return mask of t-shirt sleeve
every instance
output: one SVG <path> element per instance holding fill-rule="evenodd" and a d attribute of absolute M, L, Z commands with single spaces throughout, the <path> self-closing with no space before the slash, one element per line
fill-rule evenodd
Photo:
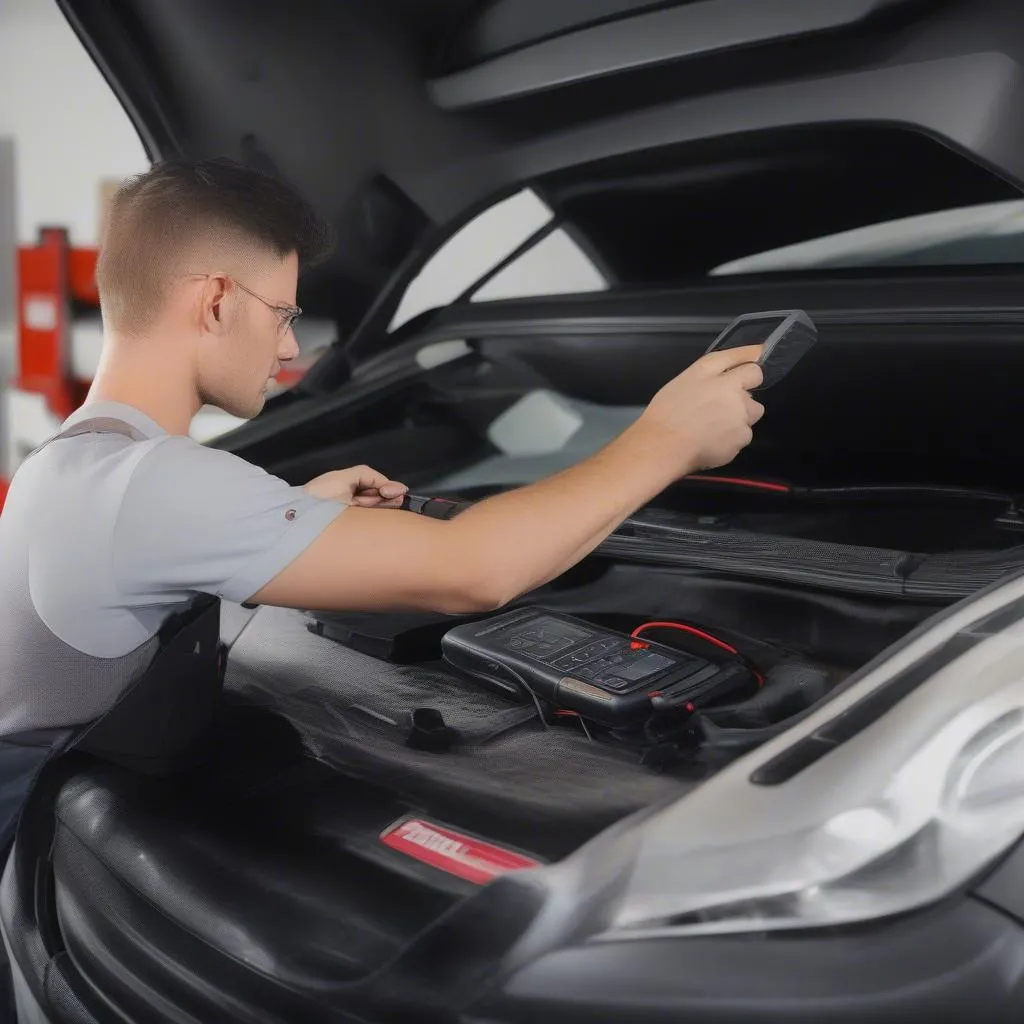
<path fill-rule="evenodd" d="M 130 476 L 113 527 L 112 547 L 114 576 L 121 592 L 137 601 L 166 601 L 173 595 L 186 596 L 191 592 L 205 592 L 235 603 L 246 601 L 292 562 L 347 506 L 342 503 L 310 496 L 304 491 L 232 454 L 200 445 L 188 438 L 172 437 L 163 440 L 141 459 Z"/>

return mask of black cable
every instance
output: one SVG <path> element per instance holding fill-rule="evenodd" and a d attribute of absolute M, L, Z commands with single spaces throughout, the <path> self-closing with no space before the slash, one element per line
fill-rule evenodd
<path fill-rule="evenodd" d="M 514 677 L 519 684 L 530 696 L 537 710 L 538 716 L 545 730 L 550 731 L 551 727 L 544 714 L 542 706 L 536 694 L 525 682 L 521 674 L 506 664 L 505 670 Z M 588 740 L 594 742 L 593 737 L 582 715 L 575 714 Z"/>
<path fill-rule="evenodd" d="M 534 692 L 528 688 L 527 689 L 537 709 L 538 715 L 545 730 L 550 730 L 551 726 L 547 721 L 543 712 L 543 710 L 538 698 Z"/>
<path fill-rule="evenodd" d="M 547 721 L 544 715 L 542 707 L 537 696 L 532 689 L 526 683 L 521 674 L 510 666 L 504 665 L 505 670 L 515 678 L 524 691 L 528 693 L 532 699 L 545 730 L 550 730 L 551 726 Z"/>

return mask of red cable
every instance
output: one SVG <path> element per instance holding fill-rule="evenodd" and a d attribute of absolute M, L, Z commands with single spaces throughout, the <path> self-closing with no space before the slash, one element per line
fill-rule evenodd
<path fill-rule="evenodd" d="M 779 493 L 790 493 L 792 488 L 788 485 L 744 478 L 720 476 L 700 475 L 692 475 L 684 479 L 713 483 L 724 484 L 763 490 Z"/>
<path fill-rule="evenodd" d="M 635 629 L 630 635 L 635 638 L 639 636 L 641 632 L 650 628 L 668 628 L 677 629 L 699 637 L 732 654 L 739 656 L 739 651 L 731 645 L 698 628 L 674 622 L 653 621 L 645 623 Z"/>
<path fill-rule="evenodd" d="M 631 633 L 632 638 L 637 638 L 643 631 L 652 628 L 663 628 L 676 629 L 698 637 L 724 650 L 742 660 L 754 675 L 760 687 L 764 684 L 763 676 L 749 664 L 737 648 L 714 636 L 698 628 L 680 623 L 660 621 L 646 622 L 638 627 Z M 639 649 L 643 644 L 633 644 L 634 649 Z"/>

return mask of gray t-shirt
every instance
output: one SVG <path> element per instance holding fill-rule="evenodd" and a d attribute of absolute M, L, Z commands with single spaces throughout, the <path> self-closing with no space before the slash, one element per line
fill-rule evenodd
<path fill-rule="evenodd" d="M 139 409 L 104 401 L 79 409 L 63 426 L 99 417 L 121 419 L 133 428 L 133 437 L 108 433 L 82 434 L 53 441 L 23 463 L 13 477 L 0 522 L 0 736 L 26 730 L 82 724 L 104 712 L 152 661 L 161 624 L 202 592 L 234 602 L 244 602 L 288 565 L 347 507 L 340 502 L 318 499 L 234 455 L 202 445 L 186 437 L 169 435 Z"/>

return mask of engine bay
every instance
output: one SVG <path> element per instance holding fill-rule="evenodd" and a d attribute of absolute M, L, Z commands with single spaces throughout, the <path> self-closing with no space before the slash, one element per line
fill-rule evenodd
<path fill-rule="evenodd" d="M 434 667 L 485 694 L 507 706 L 508 713 L 494 712 L 494 726 L 483 731 L 488 743 L 507 730 L 528 726 L 546 732 L 566 731 L 599 745 L 635 754 L 638 765 L 695 779 L 710 766 L 762 742 L 767 731 L 822 699 L 836 678 L 808 657 L 760 648 L 760 656 L 772 664 L 764 672 L 733 645 L 694 625 L 656 620 L 637 624 L 628 634 L 604 624 L 530 604 L 483 618 L 466 618 L 453 625 L 449 617 L 316 615 L 306 626 L 312 633 L 386 661 Z M 393 724 L 406 730 L 406 746 L 439 754 L 480 744 L 480 728 L 449 725 L 443 709 L 430 703 L 430 692 L 423 692 L 423 706 L 405 708 Z"/>
<path fill-rule="evenodd" d="M 924 620 L 933 611 L 927 604 L 819 592 L 593 557 L 555 581 L 491 615 L 308 613 L 268 607 L 253 610 L 231 644 L 225 686 L 229 701 L 285 722 L 308 755 L 341 776 L 371 780 L 444 822 L 501 820 L 500 834 L 519 848 L 562 857 L 620 818 L 679 796 L 790 725 L 836 690 L 847 676 Z M 544 689 L 525 672 L 524 645 L 539 643 L 541 656 L 571 688 Z M 606 661 L 657 654 L 652 675 L 628 680 Z M 622 715 L 600 711 L 608 695 L 628 697 L 634 705 Z M 502 640 L 497 650 L 472 635 L 489 629 Z M 571 672 L 554 664 L 580 654 Z"/>

